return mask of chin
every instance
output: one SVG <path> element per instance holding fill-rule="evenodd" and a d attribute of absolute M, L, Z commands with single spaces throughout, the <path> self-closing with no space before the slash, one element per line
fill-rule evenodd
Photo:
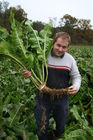
<path fill-rule="evenodd" d="M 55 56 L 59 56 L 59 57 L 63 55 L 63 52 L 62 54 L 58 54 Z"/>
<path fill-rule="evenodd" d="M 55 56 L 60 57 L 62 55 L 57 55 Z"/>

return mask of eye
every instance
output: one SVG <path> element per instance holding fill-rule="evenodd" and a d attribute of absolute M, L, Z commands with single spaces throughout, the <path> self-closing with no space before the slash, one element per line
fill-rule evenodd
<path fill-rule="evenodd" d="M 66 46 L 62 46 L 63 50 L 64 49 L 68 48 Z"/>
<path fill-rule="evenodd" d="M 56 45 L 59 47 L 61 47 L 61 45 L 59 44 Z"/>

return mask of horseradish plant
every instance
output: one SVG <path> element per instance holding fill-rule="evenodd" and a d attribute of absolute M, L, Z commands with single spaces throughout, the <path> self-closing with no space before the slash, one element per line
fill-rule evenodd
<path fill-rule="evenodd" d="M 62 93 L 67 91 L 67 89 L 51 89 L 46 86 L 46 84 L 48 76 L 48 71 L 47 58 L 52 46 L 53 40 L 51 37 L 51 30 L 52 28 L 50 24 L 46 24 L 43 30 L 42 29 L 38 35 L 38 32 L 32 28 L 32 22 L 28 20 L 23 25 L 15 21 L 14 16 L 14 15 L 11 11 L 10 16 L 11 31 L 10 33 L 5 29 L 1 27 L 0 28 L 0 55 L 7 56 L 14 60 L 14 61 L 24 69 L 27 69 L 31 71 L 32 72 L 31 77 L 32 82 L 33 82 L 37 89 L 41 91 L 40 93 L 42 93 L 46 92 L 52 94 L 52 93 L 54 94 L 60 92 L 61 95 Z M 23 29 L 25 30 L 22 30 Z"/>

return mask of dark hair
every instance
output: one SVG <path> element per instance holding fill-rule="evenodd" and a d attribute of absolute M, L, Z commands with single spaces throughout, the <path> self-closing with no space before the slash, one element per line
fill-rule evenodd
<path fill-rule="evenodd" d="M 54 40 L 53 45 L 57 40 L 58 38 L 62 38 L 63 40 L 67 40 L 69 43 L 70 45 L 71 41 L 71 38 L 69 34 L 65 32 L 60 32 L 56 33 L 54 37 Z"/>

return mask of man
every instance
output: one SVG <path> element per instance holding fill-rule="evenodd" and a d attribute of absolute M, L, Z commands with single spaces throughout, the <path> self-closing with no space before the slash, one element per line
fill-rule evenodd
<path fill-rule="evenodd" d="M 64 129 L 68 115 L 69 101 L 69 94 L 73 94 L 77 93 L 80 87 L 81 81 L 81 76 L 78 70 L 78 68 L 76 64 L 76 62 L 72 56 L 66 52 L 68 49 L 69 45 L 71 41 L 69 34 L 65 32 L 59 32 L 57 33 L 56 33 L 53 45 L 53 47 L 48 57 L 48 76 L 47 85 L 48 87 L 54 89 L 52 88 L 58 89 L 65 88 L 69 87 L 68 93 L 63 95 L 62 94 L 60 98 L 58 98 L 55 96 L 54 100 L 51 100 L 49 95 L 47 94 L 44 95 L 43 98 L 40 98 L 39 94 L 37 92 L 36 100 L 35 109 L 34 107 L 34 112 L 38 129 L 38 134 L 39 140 L 48 140 L 48 136 L 49 119 L 49 115 L 52 110 L 53 112 L 53 117 L 56 123 L 56 129 L 54 132 L 55 136 L 58 137 L 64 132 Z M 42 113 L 41 108 L 41 104 L 45 107 L 46 111 L 46 121 L 45 132 L 40 132 L 41 123 Z M 31 72 L 24 70 L 23 72 L 26 77 L 29 77 L 31 74 Z M 72 81 L 72 85 L 70 87 L 69 85 L 70 77 Z"/>

